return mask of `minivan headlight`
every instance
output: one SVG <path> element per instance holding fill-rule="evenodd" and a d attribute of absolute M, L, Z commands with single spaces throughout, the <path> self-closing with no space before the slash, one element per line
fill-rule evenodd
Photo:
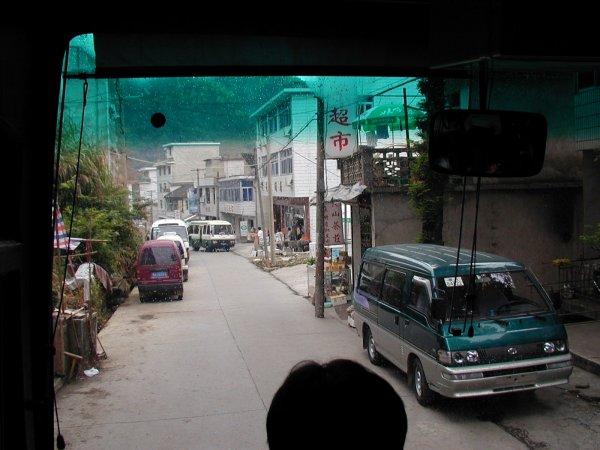
<path fill-rule="evenodd" d="M 544 353 L 549 354 L 555 353 L 556 349 L 554 342 L 545 342 L 543 345 L 543 349 Z"/>
<path fill-rule="evenodd" d="M 477 351 L 475 350 L 470 350 L 466 352 L 466 356 L 467 362 L 471 363 L 475 363 L 479 362 L 479 356 Z"/>
<path fill-rule="evenodd" d="M 567 345 L 565 341 L 561 340 L 558 340 L 554 342 L 556 351 L 561 352 L 565 352 L 567 349 Z"/>
<path fill-rule="evenodd" d="M 460 352 L 453 352 L 452 357 L 453 361 L 458 364 L 462 364 L 464 361 L 465 360 L 463 354 Z"/>
<path fill-rule="evenodd" d="M 444 350 L 438 350 L 438 361 L 443 364 L 447 365 L 454 364 L 462 364 L 466 362 L 474 364 L 479 362 L 479 356 L 477 350 L 457 351 L 452 352 Z"/>

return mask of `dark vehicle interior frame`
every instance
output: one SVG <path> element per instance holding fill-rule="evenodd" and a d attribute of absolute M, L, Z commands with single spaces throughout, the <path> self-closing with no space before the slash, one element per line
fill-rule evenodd
<path fill-rule="evenodd" d="M 81 33 L 95 34 L 96 72 L 87 76 L 102 78 L 229 75 L 346 75 L 470 77 L 470 64 L 487 57 L 503 70 L 589 70 L 600 66 L 596 17 L 573 4 L 559 5 L 479 0 L 443 2 L 427 1 L 368 1 L 310 4 L 285 10 L 280 4 L 276 9 L 286 20 L 271 20 L 255 5 L 233 11 L 230 4 L 210 13 L 197 14 L 165 6 L 128 8 L 104 3 L 88 10 L 61 5 L 64 14 L 40 26 L 28 17 L 31 12 L 18 16 L 23 23 L 4 24 L 0 30 L 0 134 L 2 153 L 5 216 L 0 229 L 0 296 L 1 373 L 0 448 L 54 449 L 53 410 L 53 351 L 51 343 L 51 289 L 52 239 L 51 206 L 56 128 L 63 57 L 71 38 Z M 361 19 L 367 11 L 373 20 Z"/>

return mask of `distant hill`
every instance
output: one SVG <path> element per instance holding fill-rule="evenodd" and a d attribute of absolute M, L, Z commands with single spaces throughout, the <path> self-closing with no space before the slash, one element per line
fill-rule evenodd
<path fill-rule="evenodd" d="M 155 160 L 162 157 L 162 145 L 172 142 L 207 141 L 221 142 L 223 156 L 233 156 L 253 149 L 255 134 L 254 121 L 248 116 L 282 89 L 290 87 L 306 87 L 305 83 L 297 77 L 190 77 L 185 78 L 129 79 L 118 80 L 117 99 L 120 103 L 122 131 L 125 145 L 129 152 L 143 159 Z M 150 124 L 150 116 L 157 111 L 163 113 L 167 120 L 164 127 L 157 129 Z"/>

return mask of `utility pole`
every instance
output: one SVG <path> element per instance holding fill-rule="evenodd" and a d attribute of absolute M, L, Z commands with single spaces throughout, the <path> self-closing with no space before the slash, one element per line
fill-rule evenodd
<path fill-rule="evenodd" d="M 403 88 L 403 98 L 404 114 L 405 128 L 406 140 L 407 156 L 409 160 L 410 160 L 412 156 L 411 153 L 410 148 L 409 131 L 408 126 L 409 128 L 408 118 L 407 99 L 407 95 L 406 88 Z"/>
<path fill-rule="evenodd" d="M 267 162 L 266 160 L 267 167 L 268 183 L 269 205 L 269 230 L 270 238 L 269 236 L 270 246 L 270 263 L 271 267 L 274 264 L 275 246 L 274 225 L 273 208 L 272 180 L 271 161 L 270 140 L 267 136 Z"/>
<path fill-rule="evenodd" d="M 217 220 L 221 220 L 220 213 L 220 191 L 218 183 L 219 181 L 220 174 L 217 170 L 217 175 L 215 181 L 215 194 L 216 210 L 216 214 Z"/>
<path fill-rule="evenodd" d="M 200 218 L 200 200 L 201 194 L 200 196 L 199 177 L 199 173 L 201 169 L 198 168 L 190 170 L 193 172 L 196 171 L 197 181 L 196 187 L 197 201 L 197 214 L 199 220 Z"/>
<path fill-rule="evenodd" d="M 315 311 L 315 317 L 320 318 L 324 318 L 324 299 L 325 297 L 324 286 L 324 189 L 324 104 L 322 98 L 317 98 L 317 181 L 316 204 L 316 232 L 317 236 L 316 247 L 316 262 L 315 285 L 314 301 Z"/>
<path fill-rule="evenodd" d="M 262 189 L 260 183 L 260 178 L 259 171 L 263 169 L 259 164 L 258 151 L 258 147 L 255 150 L 255 163 L 256 161 L 255 170 L 255 175 L 257 187 L 258 197 L 258 201 L 260 208 L 260 213 L 261 223 L 263 235 L 263 259 L 267 258 L 267 245 L 265 223 L 264 207 L 262 199 Z"/>

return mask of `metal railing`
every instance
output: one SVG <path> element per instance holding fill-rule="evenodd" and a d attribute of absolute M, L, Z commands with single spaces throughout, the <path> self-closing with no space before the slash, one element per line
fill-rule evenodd
<path fill-rule="evenodd" d="M 410 161 L 406 148 L 390 148 L 382 149 L 364 146 L 361 146 L 357 153 L 340 161 L 341 176 L 342 184 L 347 185 L 351 185 L 357 183 L 363 184 L 370 188 L 390 188 L 407 186 L 410 179 Z"/>

